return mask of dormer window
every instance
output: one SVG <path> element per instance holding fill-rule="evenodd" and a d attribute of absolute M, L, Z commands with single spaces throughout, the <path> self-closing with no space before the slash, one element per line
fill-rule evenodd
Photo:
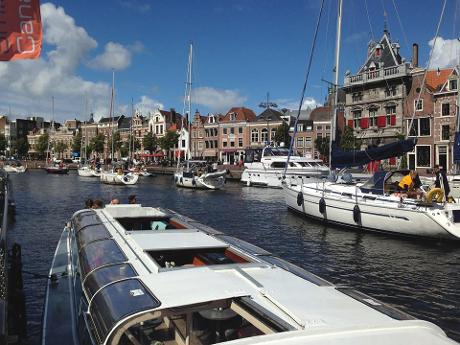
<path fill-rule="evenodd" d="M 453 79 L 449 81 L 449 90 L 452 91 L 456 91 L 458 87 L 457 84 L 457 79 Z"/>
<path fill-rule="evenodd" d="M 215 124 L 215 120 L 214 116 L 210 116 L 209 119 L 209 123 L 213 124 L 214 122 Z"/>
<path fill-rule="evenodd" d="M 234 113 L 230 113 L 230 121 L 235 121 L 236 119 L 236 114 Z"/>
<path fill-rule="evenodd" d="M 375 49 L 375 57 L 380 57 L 381 55 L 381 48 L 379 47 Z"/>

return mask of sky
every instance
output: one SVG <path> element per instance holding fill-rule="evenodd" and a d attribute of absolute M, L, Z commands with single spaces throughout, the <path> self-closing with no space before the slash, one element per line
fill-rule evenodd
<path fill-rule="evenodd" d="M 115 114 L 131 114 L 131 103 L 145 115 L 157 108 L 167 109 L 174 108 L 182 114 L 189 44 L 193 41 L 192 109 L 205 114 L 212 112 L 226 113 L 232 106 L 244 106 L 253 109 L 257 115 L 264 110 L 258 106 L 267 96 L 280 107 L 296 109 L 299 104 L 315 28 L 322 0 L 58 0 L 41 2 L 44 41 L 41 57 L 36 60 L 0 62 L 0 113 L 14 117 L 41 116 L 51 120 L 52 113 L 51 98 L 55 99 L 55 119 L 59 121 L 74 118 L 85 120 L 92 111 L 97 119 L 108 116 L 113 70 L 115 74 Z M 365 61 L 367 45 L 371 39 L 379 40 L 382 36 L 385 22 L 393 40 L 400 43 L 402 56 L 410 61 L 413 42 L 419 43 L 419 66 L 427 65 L 442 7 L 443 0 L 400 1 L 396 0 L 344 0 L 341 59 L 339 69 L 340 85 L 347 70 L 354 74 Z M 319 27 L 317 43 L 303 107 L 315 107 L 323 103 L 327 94 L 327 82 L 333 79 L 337 0 L 324 0 L 323 13 Z M 432 59 L 431 68 L 455 66 L 460 55 L 460 0 L 448 0 Z"/>

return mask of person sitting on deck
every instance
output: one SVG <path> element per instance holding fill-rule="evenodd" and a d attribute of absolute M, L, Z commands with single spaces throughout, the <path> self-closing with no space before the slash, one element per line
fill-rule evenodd
<path fill-rule="evenodd" d="M 411 170 L 408 174 L 404 176 L 398 185 L 398 190 L 407 193 L 407 197 L 412 198 L 419 198 L 421 195 L 421 191 L 420 193 L 419 189 L 421 185 L 421 182 L 419 177 L 417 171 L 413 170 Z"/>

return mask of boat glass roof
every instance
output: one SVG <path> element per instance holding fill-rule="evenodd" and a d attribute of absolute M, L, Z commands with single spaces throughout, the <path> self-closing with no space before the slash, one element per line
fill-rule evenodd
<path fill-rule="evenodd" d="M 85 210 L 75 214 L 72 220 L 74 231 L 78 231 L 86 226 L 91 225 L 98 224 L 102 223 L 100 219 L 97 215 L 93 210 Z"/>
<path fill-rule="evenodd" d="M 147 290 L 139 280 L 135 279 L 127 279 L 129 280 L 120 281 L 107 286 L 100 290 L 94 297 L 91 303 L 90 309 L 90 313 L 100 339 L 103 343 L 110 332 L 118 322 L 130 315 L 144 311 L 154 309 L 161 305 L 160 301 Z"/>
<path fill-rule="evenodd" d="M 106 239 L 110 239 L 111 237 L 110 233 L 107 230 L 102 224 L 96 224 L 94 225 L 89 225 L 77 232 L 77 237 L 79 248 L 83 248 L 86 245 L 92 242 L 99 240 Z"/>
<path fill-rule="evenodd" d="M 127 259 L 118 246 L 113 240 L 103 240 L 99 241 L 93 242 L 81 249 L 80 254 L 80 262 L 83 278 L 91 271 L 99 267 L 111 264 L 120 263 L 125 262 Z"/>
<path fill-rule="evenodd" d="M 130 264 L 126 263 L 114 265 L 101 267 L 91 272 L 86 278 L 84 282 L 84 288 L 87 295 L 88 299 L 91 299 L 96 292 L 102 287 L 112 282 L 120 280 L 137 276 L 137 274 Z"/>

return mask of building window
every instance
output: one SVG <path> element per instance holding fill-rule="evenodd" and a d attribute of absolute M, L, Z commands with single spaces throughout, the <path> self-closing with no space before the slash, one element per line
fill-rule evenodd
<path fill-rule="evenodd" d="M 388 87 L 385 91 L 385 96 L 388 97 L 396 96 L 397 92 L 396 87 L 394 86 L 390 86 L 392 87 Z"/>
<path fill-rule="evenodd" d="M 271 140 L 274 140 L 276 135 L 276 128 L 272 128 L 271 131 Z"/>
<path fill-rule="evenodd" d="M 235 147 L 235 142 L 234 141 L 230 141 L 230 145 L 231 147 Z"/>
<path fill-rule="evenodd" d="M 297 138 L 297 146 L 295 147 L 300 148 L 304 147 L 303 146 L 304 140 L 303 138 Z"/>
<path fill-rule="evenodd" d="M 450 126 L 448 125 L 442 125 L 441 130 L 441 140 L 444 141 L 448 141 L 450 138 Z"/>
<path fill-rule="evenodd" d="M 322 138 L 323 137 L 322 133 L 317 133 L 317 138 Z"/>
<path fill-rule="evenodd" d="M 234 113 L 230 113 L 230 121 L 235 121 L 236 119 L 236 114 Z"/>
<path fill-rule="evenodd" d="M 352 101 L 354 102 L 358 102 L 362 100 L 362 93 L 360 92 L 355 92 L 357 93 L 353 93 L 352 96 Z"/>
<path fill-rule="evenodd" d="M 457 84 L 457 79 L 453 79 L 449 81 L 449 90 L 454 91 L 455 89 L 456 91 L 458 87 Z"/>
<path fill-rule="evenodd" d="M 328 130 L 332 129 L 331 128 L 331 126 L 330 125 L 326 125 L 325 129 Z"/>
<path fill-rule="evenodd" d="M 264 128 L 261 131 L 261 140 L 263 143 L 267 143 L 269 141 L 268 136 L 268 129 Z"/>
<path fill-rule="evenodd" d="M 386 108 L 386 124 L 387 126 L 391 126 L 391 117 L 394 115 L 396 115 L 396 106 L 389 106 L 387 107 Z"/>
<path fill-rule="evenodd" d="M 185 148 L 186 146 L 186 140 L 182 140 L 181 144 L 181 148 Z"/>
<path fill-rule="evenodd" d="M 376 117 L 377 112 L 377 108 L 370 108 L 369 111 L 369 126 L 372 127 L 376 126 L 377 124 L 377 115 Z"/>
<path fill-rule="evenodd" d="M 210 142 L 206 141 L 205 143 L 205 147 L 206 149 L 210 148 Z"/>
<path fill-rule="evenodd" d="M 297 127 L 297 132 L 303 132 L 303 124 L 298 124 Z"/>
<path fill-rule="evenodd" d="M 251 132 L 251 142 L 256 143 L 254 142 L 259 142 L 259 131 L 257 129 L 253 129 Z"/>
<path fill-rule="evenodd" d="M 243 147 L 243 138 L 238 138 L 238 147 Z"/>
<path fill-rule="evenodd" d="M 431 146 L 423 145 L 419 145 L 421 146 L 416 146 L 416 163 L 417 167 L 431 167 Z"/>
<path fill-rule="evenodd" d="M 414 105 L 415 111 L 422 111 L 423 109 L 423 99 L 419 99 L 421 100 L 414 100 Z"/>
<path fill-rule="evenodd" d="M 305 144 L 306 148 L 307 146 L 311 146 L 312 142 L 312 138 L 310 137 L 306 137 L 305 140 Z"/>
<path fill-rule="evenodd" d="M 234 134 L 235 132 L 235 128 L 233 127 L 231 128 L 230 129 L 230 134 Z"/>
<path fill-rule="evenodd" d="M 243 127 L 239 127 L 238 129 L 238 133 L 241 134 L 243 134 Z"/>
<path fill-rule="evenodd" d="M 443 103 L 442 106 L 442 116 L 449 116 L 450 114 L 450 104 L 448 103 Z"/>
<path fill-rule="evenodd" d="M 431 122 L 429 117 L 425 117 L 427 118 L 422 118 L 414 119 L 412 126 L 412 127 L 409 132 L 410 119 L 408 122 L 408 128 L 409 136 L 430 136 L 431 134 Z"/>
<path fill-rule="evenodd" d="M 318 131 L 322 131 L 323 127 L 321 126 L 316 126 L 316 130 Z"/>
<path fill-rule="evenodd" d="M 227 134 L 227 128 L 223 128 L 223 134 Z"/>
<path fill-rule="evenodd" d="M 223 147 L 227 147 L 227 142 L 225 139 L 222 143 Z"/>
<path fill-rule="evenodd" d="M 203 144 L 204 143 L 200 142 L 198 144 L 198 150 L 202 150 L 203 148 Z"/>
<path fill-rule="evenodd" d="M 360 120 L 362 115 L 362 111 L 360 110 L 356 110 L 352 112 L 353 116 L 353 124 L 354 128 L 359 128 L 360 124 Z"/>

